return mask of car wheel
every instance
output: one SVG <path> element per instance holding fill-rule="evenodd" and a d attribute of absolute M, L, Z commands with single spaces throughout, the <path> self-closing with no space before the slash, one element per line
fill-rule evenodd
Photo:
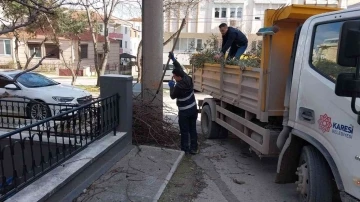
<path fill-rule="evenodd" d="M 47 118 L 51 116 L 51 113 L 49 108 L 46 104 L 46 103 L 40 101 L 37 103 L 33 103 L 35 102 L 29 103 L 27 111 L 27 114 L 28 118 L 38 120 L 42 120 Z"/>

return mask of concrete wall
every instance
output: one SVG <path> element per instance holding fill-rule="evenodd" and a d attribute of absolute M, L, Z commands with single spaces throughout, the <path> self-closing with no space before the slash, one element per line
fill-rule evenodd
<path fill-rule="evenodd" d="M 13 172 L 14 168 L 12 162 L 12 156 L 14 161 L 15 170 L 17 171 L 18 176 L 22 176 L 24 174 L 23 169 L 23 159 L 25 159 L 25 164 L 28 170 L 26 171 L 28 172 L 32 170 L 32 160 L 34 160 L 36 165 L 35 170 L 35 175 L 41 171 L 41 167 L 39 167 L 41 160 L 41 156 L 43 156 L 44 160 L 48 162 L 49 152 L 51 152 L 54 158 L 56 155 L 56 144 L 52 143 L 49 144 L 45 143 L 41 143 L 35 140 L 31 150 L 31 145 L 29 140 L 24 140 L 24 153 L 22 153 L 20 142 L 15 137 L 12 141 L 14 151 L 14 155 L 12 155 L 11 156 L 10 147 L 4 149 L 4 159 L 2 163 L 4 166 L 4 171 L 0 166 L 0 173 L 4 173 L 5 177 L 8 178 L 13 176 Z M 7 145 L 9 146 L 9 139 L 7 138 L 1 140 L 0 143 L 1 148 L 3 148 Z M 49 163 L 43 163 L 43 169 L 50 167 Z M 28 178 L 34 174 L 32 173 L 27 173 Z M 58 145 L 61 153 L 61 147 L 62 146 Z M 65 150 L 66 155 L 69 154 Z M 33 153 L 34 159 L 31 157 Z M 52 162 L 53 164 L 55 159 L 53 159 Z M 63 158 L 60 155 L 59 158 Z M 17 183 L 22 183 L 23 181 L 19 182 Z M 26 133 L 22 134 L 25 136 Z M 41 152 L 40 147 L 42 150 Z"/>

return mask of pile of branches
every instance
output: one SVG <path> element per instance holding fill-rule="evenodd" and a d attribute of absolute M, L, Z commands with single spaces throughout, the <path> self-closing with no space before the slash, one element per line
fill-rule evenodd
<path fill-rule="evenodd" d="M 171 107 L 163 103 L 162 111 L 157 103 L 161 101 L 155 99 L 153 102 L 144 100 L 139 96 L 135 96 L 133 102 L 133 144 L 138 145 L 151 145 L 155 146 L 171 148 L 175 149 L 179 149 L 180 138 L 179 134 L 179 130 L 176 126 L 176 122 L 175 119 L 177 115 Z"/>
<path fill-rule="evenodd" d="M 216 64 L 220 64 L 221 61 L 219 59 L 218 61 L 214 60 L 214 56 L 219 53 L 220 49 L 219 47 L 219 43 L 216 35 L 212 35 L 206 42 L 202 50 L 191 55 L 190 60 L 190 64 L 195 66 L 193 67 L 197 68 L 201 68 L 203 67 L 205 63 Z M 225 61 L 227 65 L 234 65 L 244 67 L 248 67 L 259 68 L 261 63 L 261 57 L 262 45 L 258 44 L 255 48 L 245 54 L 242 55 L 240 59 L 233 59 Z"/>

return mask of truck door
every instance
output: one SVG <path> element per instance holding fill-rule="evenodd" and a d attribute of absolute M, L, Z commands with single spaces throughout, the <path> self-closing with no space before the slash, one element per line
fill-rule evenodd
<path fill-rule="evenodd" d="M 319 142 L 328 150 L 335 162 L 343 182 L 346 192 L 354 196 L 360 196 L 360 187 L 355 184 L 353 180 L 360 179 L 360 162 L 357 157 L 360 155 L 360 127 L 357 121 L 357 116 L 351 111 L 350 98 L 339 97 L 334 94 L 335 84 L 338 74 L 344 72 L 355 72 L 355 67 L 351 68 L 341 67 L 336 64 L 339 35 L 342 25 L 346 18 L 350 19 L 355 12 L 342 13 L 340 16 L 325 16 L 316 18 L 311 21 L 308 31 L 301 67 L 298 86 L 298 94 L 296 110 L 295 129 L 311 136 Z M 360 109 L 360 101 L 357 102 L 358 109 Z"/>

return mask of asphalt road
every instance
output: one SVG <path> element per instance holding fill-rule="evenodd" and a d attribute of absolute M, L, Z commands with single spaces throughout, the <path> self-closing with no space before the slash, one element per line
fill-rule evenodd
<path fill-rule="evenodd" d="M 277 158 L 264 158 L 260 159 L 257 155 L 249 152 L 248 145 L 244 144 L 237 136 L 230 136 L 226 139 L 220 140 L 205 140 L 201 135 L 201 129 L 200 125 L 201 115 L 199 114 L 197 127 L 201 147 L 200 154 L 188 157 L 188 159 L 184 159 L 176 172 L 172 178 L 160 201 L 178 201 L 213 202 L 225 201 L 234 202 L 238 201 L 253 202 L 287 202 L 298 201 L 295 184 L 278 184 L 274 183 L 276 172 Z M 172 107 L 176 113 L 176 105 L 175 100 L 171 100 L 168 94 L 164 92 L 164 101 Z M 202 99 L 209 96 L 196 93 L 196 99 Z"/>

